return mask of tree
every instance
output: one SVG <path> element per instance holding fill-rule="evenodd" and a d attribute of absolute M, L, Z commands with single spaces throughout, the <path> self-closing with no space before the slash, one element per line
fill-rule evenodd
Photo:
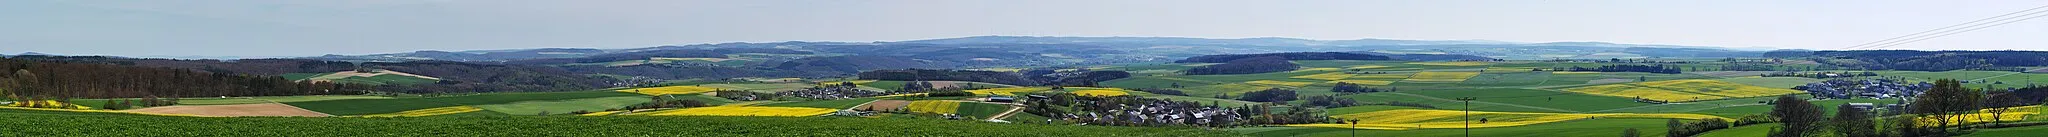
<path fill-rule="evenodd" d="M 1641 136 L 1639 131 L 1635 128 L 1627 128 L 1629 129 L 1625 129 L 1621 135 L 1621 137 L 1637 137 Z"/>
<path fill-rule="evenodd" d="M 2010 111 L 2010 107 L 2017 106 L 2026 105 L 2017 95 L 2011 94 L 1999 94 L 1997 95 L 1993 95 L 1986 101 L 1985 105 L 1987 105 L 1988 112 L 1992 112 L 1993 116 L 1992 118 L 1993 122 L 2002 122 L 2001 116 L 2005 113 Z"/>
<path fill-rule="evenodd" d="M 1846 137 L 1873 137 L 1878 136 L 1875 127 L 1872 122 L 1872 118 L 1867 111 L 1860 108 L 1844 104 L 1837 107 L 1837 112 L 1831 120 L 1833 129 L 1839 136 Z"/>
<path fill-rule="evenodd" d="M 1911 111 L 1916 114 L 1934 116 L 1937 132 L 1942 133 L 1949 133 L 1948 127 L 1952 126 L 1952 124 L 1960 124 L 1960 122 L 1953 122 L 1959 120 L 1962 115 L 1957 115 L 1963 112 L 1974 111 L 1980 106 L 1983 93 L 1962 86 L 1960 81 L 1952 79 L 1942 79 L 1935 82 L 1932 88 L 1918 96 L 1913 101 Z"/>
<path fill-rule="evenodd" d="M 1769 135 L 1775 137 L 1797 137 L 1806 136 L 1813 132 L 1817 131 L 1820 122 L 1824 119 L 1823 114 L 1820 108 L 1804 100 L 1794 96 L 1786 95 L 1776 99 L 1775 104 L 1770 114 L 1778 119 L 1783 126 Z"/>
<path fill-rule="evenodd" d="M 1681 137 L 1685 136 L 1683 132 L 1687 130 L 1683 123 L 1676 119 L 1669 119 L 1666 124 L 1668 131 L 1666 137 Z"/>
<path fill-rule="evenodd" d="M 1925 126 L 1920 124 L 1918 115 L 1907 114 L 1903 115 L 1898 115 L 1886 119 L 1886 124 L 1885 128 L 1889 128 L 1884 132 L 1891 134 L 1887 136 L 1915 137 L 1923 136 L 1927 135 L 1926 130 L 1921 128 Z"/>

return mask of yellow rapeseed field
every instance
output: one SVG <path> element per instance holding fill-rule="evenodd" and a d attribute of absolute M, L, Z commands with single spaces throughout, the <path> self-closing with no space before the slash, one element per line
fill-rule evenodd
<path fill-rule="evenodd" d="M 665 87 L 657 87 L 643 88 L 625 89 L 617 90 L 615 91 L 623 92 L 636 93 L 650 95 L 657 95 L 680 94 L 687 94 L 709 92 L 717 90 L 716 88 L 703 87 L 693 86 L 667 86 Z"/>
<path fill-rule="evenodd" d="M 1460 82 L 1464 81 L 1469 78 L 1479 75 L 1481 73 L 1475 72 L 1419 72 L 1403 81 L 1424 82 Z"/>
<path fill-rule="evenodd" d="M 1325 73 L 1308 75 L 1296 76 L 1290 78 L 1304 79 L 1323 80 L 1339 80 L 1349 78 L 1356 74 L 1352 74 L 1341 72 L 1332 72 L 1330 73 Z"/>
<path fill-rule="evenodd" d="M 602 111 L 600 112 L 594 112 L 583 114 L 579 114 L 579 116 L 603 116 L 610 115 L 622 112 L 623 111 Z"/>
<path fill-rule="evenodd" d="M 965 91 L 974 93 L 978 95 L 998 95 L 1015 96 L 1014 92 L 1015 93 L 1021 93 L 1036 92 L 1041 91 L 1050 90 L 1050 88 L 1040 87 L 1009 87 L 1005 88 L 993 88 L 987 89 L 967 90 Z"/>
<path fill-rule="evenodd" d="M 133 112 L 119 111 L 109 110 L 87 109 L 68 109 L 46 108 L 34 108 L 20 107 L 4 106 L 0 106 L 0 109 L 13 109 L 26 110 L 49 111 L 81 112 L 98 113 L 112 113 L 135 114 L 143 115 L 166 116 L 193 117 L 215 117 L 213 116 L 188 115 L 182 114 L 167 114 L 153 113 Z"/>
<path fill-rule="evenodd" d="M 1404 79 L 1409 78 L 1409 77 L 1414 74 L 1405 74 L 1398 73 L 1394 74 L 1370 74 L 1358 75 L 1352 78 L 1373 79 Z"/>
<path fill-rule="evenodd" d="M 1422 65 L 1441 66 L 1480 66 L 1489 65 L 1492 63 L 1482 62 L 1413 62 L 1411 63 L 1405 63 L 1408 64 Z"/>
<path fill-rule="evenodd" d="M 1333 83 L 1340 82 L 1357 84 L 1366 85 L 1373 85 L 1382 86 L 1394 83 L 1394 81 L 1369 80 L 1334 80 L 1336 81 L 1325 82 L 1328 83 Z"/>
<path fill-rule="evenodd" d="M 1103 97 L 1112 96 L 1119 96 L 1128 95 L 1130 91 L 1125 89 L 1115 88 L 1101 88 L 1079 87 L 1065 87 L 1066 90 L 1075 90 L 1070 93 L 1082 96 L 1099 96 Z"/>
<path fill-rule="evenodd" d="M 1802 91 L 1754 86 L 1711 80 L 1703 80 L 1694 79 L 1690 80 L 1673 80 L 1601 85 L 1565 89 L 1565 91 L 1597 95 L 1634 98 L 1638 97 L 1646 99 L 1670 102 L 1683 102 L 1729 98 L 1758 97 L 1801 93 Z"/>
<path fill-rule="evenodd" d="M 359 117 L 416 117 L 440 115 L 474 112 L 484 110 L 480 108 L 469 106 L 452 106 L 450 107 L 444 107 L 424 109 L 415 110 L 411 110 L 393 113 L 381 114 L 363 115 Z"/>
<path fill-rule="evenodd" d="M 39 101 L 23 101 L 15 102 L 7 106 L 10 107 L 23 107 L 25 108 L 31 106 L 45 106 L 45 108 L 75 109 L 84 110 L 89 110 L 93 108 L 91 107 L 85 106 L 51 100 L 41 100 Z M 62 106 L 60 107 L 47 107 L 49 106 Z"/>
<path fill-rule="evenodd" d="M 1296 82 L 1286 81 L 1264 80 L 1257 80 L 1255 81 L 1251 81 L 1243 82 L 1248 84 L 1267 85 L 1288 86 L 1293 87 L 1297 87 L 1309 85 L 1315 82 Z"/>
<path fill-rule="evenodd" d="M 951 114 L 956 114 L 961 102 L 960 101 L 944 100 L 920 100 L 918 101 L 913 101 L 905 107 L 907 109 L 912 112 L 919 113 Z"/>
<path fill-rule="evenodd" d="M 626 114 L 630 115 L 670 116 L 762 116 L 791 117 L 814 116 L 828 114 L 838 110 L 834 109 L 801 107 L 774 107 L 752 106 L 716 106 L 712 107 L 702 107 L 679 109 L 642 113 Z"/>
<path fill-rule="evenodd" d="M 1950 119 L 1951 125 L 1954 125 L 1966 123 L 1978 123 L 1998 121 L 2002 121 L 2009 122 L 2022 120 L 2037 114 L 2041 114 L 2040 106 L 2036 105 L 2037 106 L 2029 106 L 2007 107 L 2008 111 L 1994 116 L 1993 109 L 1984 109 L 1980 110 L 1976 113 L 1967 114 L 1951 118 L 1960 118 L 1958 119 Z M 1918 119 L 1921 124 L 1919 125 L 1938 125 L 1940 120 L 1933 116 L 1923 116 Z"/>
<path fill-rule="evenodd" d="M 1380 111 L 1348 114 L 1332 116 L 1333 118 L 1346 119 L 1360 119 L 1358 128 L 1371 129 L 1394 130 L 1401 130 L 1423 128 L 1463 128 L 1466 123 L 1461 118 L 1466 113 L 1455 110 L 1396 109 Z M 1594 118 L 1645 118 L 1668 119 L 1706 119 L 1711 118 L 1728 119 L 1721 117 L 1708 115 L 1694 114 L 1665 113 L 1659 114 L 1629 113 L 1608 113 L 1586 114 L 1558 113 L 1504 112 L 1471 111 L 1471 127 L 1477 128 L 1504 127 L 1528 125 Z M 1350 128 L 1350 125 L 1342 124 L 1296 124 L 1287 126 Z M 1478 119 L 1487 119 L 1483 124 Z"/>

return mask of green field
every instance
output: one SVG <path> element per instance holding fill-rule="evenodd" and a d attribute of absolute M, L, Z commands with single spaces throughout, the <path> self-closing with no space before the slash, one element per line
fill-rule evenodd
<path fill-rule="evenodd" d="M 2048 133 L 2048 126 L 2029 126 L 2027 127 L 1997 128 L 1995 129 L 1982 129 L 1970 134 L 1962 135 L 1965 137 L 2037 137 L 2044 133 Z"/>
<path fill-rule="evenodd" d="M 1403 93 L 1408 93 L 1436 97 L 1475 97 L 1484 102 L 1500 103 L 1569 110 L 1569 112 L 1583 112 L 1639 106 L 1651 105 L 1651 104 L 1636 102 L 1632 99 L 1626 98 L 1590 95 L 1547 90 L 1527 89 L 1514 89 L 1501 88 L 1497 89 L 1446 90 L 1407 91 Z M 1554 111 L 1540 111 L 1544 112 L 1556 112 Z"/>
<path fill-rule="evenodd" d="M 988 118 L 1006 111 L 1010 109 L 1012 106 L 1005 105 L 974 102 L 973 103 L 963 102 L 955 111 L 961 116 L 976 119 L 981 119 Z"/>
<path fill-rule="evenodd" d="M 1001 124 L 981 122 L 916 119 L 824 118 L 734 117 L 631 117 L 516 116 L 373 118 L 291 118 L 269 117 L 243 118 L 208 118 L 141 116 L 118 114 L 0 109 L 0 123 L 0 127 L 33 127 L 29 128 L 11 128 L 6 132 L 0 132 L 0 136 L 448 136 L 452 135 L 469 136 L 705 136 L 1169 136 L 1173 137 L 1196 136 L 1241 136 L 1230 132 L 1185 128 L 1165 128 L 1078 126 L 1027 124 Z"/>
<path fill-rule="evenodd" d="M 807 83 L 742 83 L 740 84 L 709 84 L 695 85 L 702 87 L 715 88 L 723 90 L 737 90 L 755 92 L 771 93 L 776 92 L 794 90 L 805 88 L 814 87 L 815 85 Z"/>
<path fill-rule="evenodd" d="M 1471 136 L 1482 137 L 1570 137 L 1593 136 L 1619 136 L 1625 128 L 1636 128 L 1647 137 L 1663 136 L 1666 130 L 1663 124 L 1667 121 L 1662 119 L 1597 119 L 1595 120 L 1579 120 L 1522 126 L 1493 128 L 1478 128 L 1470 130 Z M 1350 136 L 1354 130 L 1339 128 L 1284 127 L 1256 127 L 1252 128 L 1234 128 L 1229 130 L 1254 136 L 1292 136 L 1333 137 Z M 1464 136 L 1464 129 L 1412 129 L 1410 130 L 1356 130 L 1357 135 L 1362 136 L 1424 136 L 1441 137 Z"/>
<path fill-rule="evenodd" d="M 1799 77 L 1754 77 L 1752 78 L 1734 78 L 1714 79 L 1720 81 L 1734 83 L 1763 87 L 1787 89 L 1811 83 L 1820 82 L 1825 80 Z"/>
<path fill-rule="evenodd" d="M 632 105 L 651 102 L 651 98 L 642 96 L 619 96 L 615 97 L 606 97 L 560 100 L 547 100 L 525 101 L 513 102 L 500 104 L 478 105 L 472 105 L 489 111 L 507 114 L 511 114 L 524 115 L 546 113 L 551 114 L 563 114 L 578 110 L 593 112 L 602 111 L 608 108 L 615 108 Z"/>
<path fill-rule="evenodd" d="M 1964 85 L 1965 87 L 1976 88 L 1982 88 L 1987 87 L 1996 89 L 2013 88 L 2020 88 L 2028 86 L 2028 84 L 2048 84 L 2048 74 L 2024 73 L 2004 71 L 1954 71 L 1932 72 L 1908 71 L 1876 71 L 1881 76 L 1891 76 L 1904 77 L 1912 82 L 1926 81 L 1930 82 L 1933 80 L 1946 79 L 1969 80 Z"/>
<path fill-rule="evenodd" d="M 1696 135 L 1696 137 L 1749 137 L 1766 136 L 1774 128 L 1782 127 L 1782 124 L 1774 123 L 1764 123 L 1762 124 L 1758 124 L 1734 127 L 1726 129 L 1716 130 Z"/>
<path fill-rule="evenodd" d="M 286 79 L 293 80 L 304 80 L 310 78 L 328 74 L 331 74 L 329 73 L 288 73 L 284 74 L 278 75 Z"/>
<path fill-rule="evenodd" d="M 487 105 L 510 104 L 529 101 L 555 101 L 581 99 L 615 97 L 637 97 L 647 100 L 645 95 L 622 92 L 596 91 L 587 91 L 583 92 L 544 92 L 522 93 L 496 93 L 447 97 L 414 98 L 376 99 L 355 99 L 299 102 L 291 102 L 287 104 L 314 111 L 335 115 L 357 115 L 391 113 L 409 110 L 466 105 Z M 553 107 L 563 104 L 543 103 L 534 103 L 541 106 L 504 106 L 500 108 L 512 108 L 504 111 L 546 111 L 559 113 L 580 110 L 587 110 L 593 108 L 575 108 Z M 631 104 L 621 104 L 613 107 L 620 107 Z M 501 111 L 488 109 L 486 111 Z"/>

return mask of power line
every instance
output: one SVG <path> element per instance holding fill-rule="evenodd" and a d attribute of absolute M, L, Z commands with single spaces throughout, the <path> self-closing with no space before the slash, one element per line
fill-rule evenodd
<path fill-rule="evenodd" d="M 2009 21 L 1982 27 L 1972 28 L 1952 33 L 1948 33 L 1909 41 L 1878 47 L 1876 48 L 1886 48 L 1894 46 L 1902 45 L 1914 42 L 1947 36 L 1950 35 L 1969 32 L 1971 31 L 2003 25 L 2018 22 L 2044 17 L 2048 17 L 2048 14 L 2042 14 L 2017 20 Z M 2043 13 L 2048 13 L 2048 11 L 2042 11 L 2040 12 L 2036 12 L 2028 15 L 2038 14 Z M 2007 19 L 2012 19 L 2011 17 Z"/>
<path fill-rule="evenodd" d="M 2048 4 L 2043 6 L 2034 8 L 2005 14 L 1997 16 L 1976 20 L 1960 24 L 1957 24 L 1939 28 L 1901 36 L 1891 38 L 1878 41 L 1874 41 L 1867 43 L 1857 45 L 1843 48 L 1846 49 L 1856 49 L 1860 47 L 1865 48 L 1877 46 L 1872 44 L 1884 43 L 1888 41 L 1892 41 L 1914 36 L 1917 36 L 1931 32 L 1946 30 L 1960 26 L 1963 26 L 1973 24 L 1977 24 L 1980 22 L 1989 20 L 1993 19 L 2004 18 L 2007 16 L 2045 8 L 2048 8 Z"/>
<path fill-rule="evenodd" d="M 1935 31 L 1935 33 L 1925 33 L 1928 35 L 1921 35 L 1910 37 L 1903 39 L 1897 39 L 1896 41 L 1884 42 L 1878 44 L 1860 48 L 1861 49 L 1879 49 L 1902 45 L 1929 39 L 1939 38 L 1955 34 L 1968 32 L 1980 29 L 1999 26 L 2006 24 L 2028 20 L 2041 17 L 2034 14 L 2048 13 L 2048 10 L 2036 11 L 2033 10 L 2042 9 L 2038 7 L 2033 9 L 2024 10 L 1999 16 L 1995 16 L 1987 19 L 1998 19 L 1987 22 L 1980 22 L 1976 21 L 1964 23 L 1969 25 L 1958 28 Z M 2019 16 L 2009 16 L 2020 13 L 2026 13 Z"/>

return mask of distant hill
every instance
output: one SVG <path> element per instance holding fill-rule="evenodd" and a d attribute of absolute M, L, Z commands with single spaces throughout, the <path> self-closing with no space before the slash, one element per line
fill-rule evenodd
<path fill-rule="evenodd" d="M 2032 66 L 2048 66 L 2048 62 L 2041 62 L 2048 59 L 2048 52 L 2040 51 L 1924 51 L 1902 50 L 1865 50 L 1843 51 L 1821 51 L 1784 50 L 1767 53 L 1768 57 L 1785 58 L 1800 58 L 1812 60 L 1816 62 L 1830 65 L 1871 69 L 1941 71 L 1965 69 L 1978 69 L 2017 70 L 2024 69 L 2013 67 Z"/>
<path fill-rule="evenodd" d="M 1106 62 L 1087 62 L 1094 60 L 1133 61 L 1158 61 L 1219 53 L 1236 54 L 1287 52 L 1344 51 L 1372 51 L 1397 54 L 1418 53 L 1457 54 L 1502 59 L 1558 59 L 1657 58 L 1700 58 L 1757 57 L 1763 52 L 1750 48 L 1723 48 L 1719 47 L 1589 42 L 1522 43 L 1479 40 L 1403 40 L 1385 39 L 1315 40 L 1288 38 L 1255 38 L 1221 39 L 1173 37 L 1041 37 L 1019 36 L 978 36 L 969 37 L 889 42 L 811 42 L 731 43 L 676 45 L 621 49 L 593 49 L 559 48 L 458 51 L 422 51 L 403 53 L 360 55 L 332 55 L 306 58 L 328 60 L 374 61 L 440 60 L 455 61 L 504 61 L 538 59 L 587 57 L 608 54 L 660 50 L 679 50 L 683 49 L 708 50 L 749 48 L 754 49 L 781 49 L 821 53 L 919 57 L 913 55 L 955 53 L 962 51 L 1002 51 L 998 52 L 972 52 L 981 55 L 1027 55 L 1023 56 L 1002 56 L 987 59 L 1032 58 L 1014 62 L 1052 63 L 1057 64 L 1076 63 L 1085 64 Z M 939 60 L 962 60 L 953 58 L 921 58 Z"/>
<path fill-rule="evenodd" d="M 1278 57 L 1287 60 L 1391 60 L 1392 58 L 1384 56 L 1365 54 L 1338 52 L 1292 52 L 1288 53 L 1274 53 L 1252 54 L 1236 54 L 1214 55 L 1196 56 L 1174 62 L 1177 63 L 1223 63 L 1247 58 L 1266 57 Z"/>
<path fill-rule="evenodd" d="M 1394 60 L 1419 61 L 1459 61 L 1482 60 L 1498 60 L 1498 59 L 1479 56 L 1452 54 L 1394 54 L 1374 52 L 1349 52 L 1351 53 L 1366 54 L 1383 56 L 1387 56 Z"/>

